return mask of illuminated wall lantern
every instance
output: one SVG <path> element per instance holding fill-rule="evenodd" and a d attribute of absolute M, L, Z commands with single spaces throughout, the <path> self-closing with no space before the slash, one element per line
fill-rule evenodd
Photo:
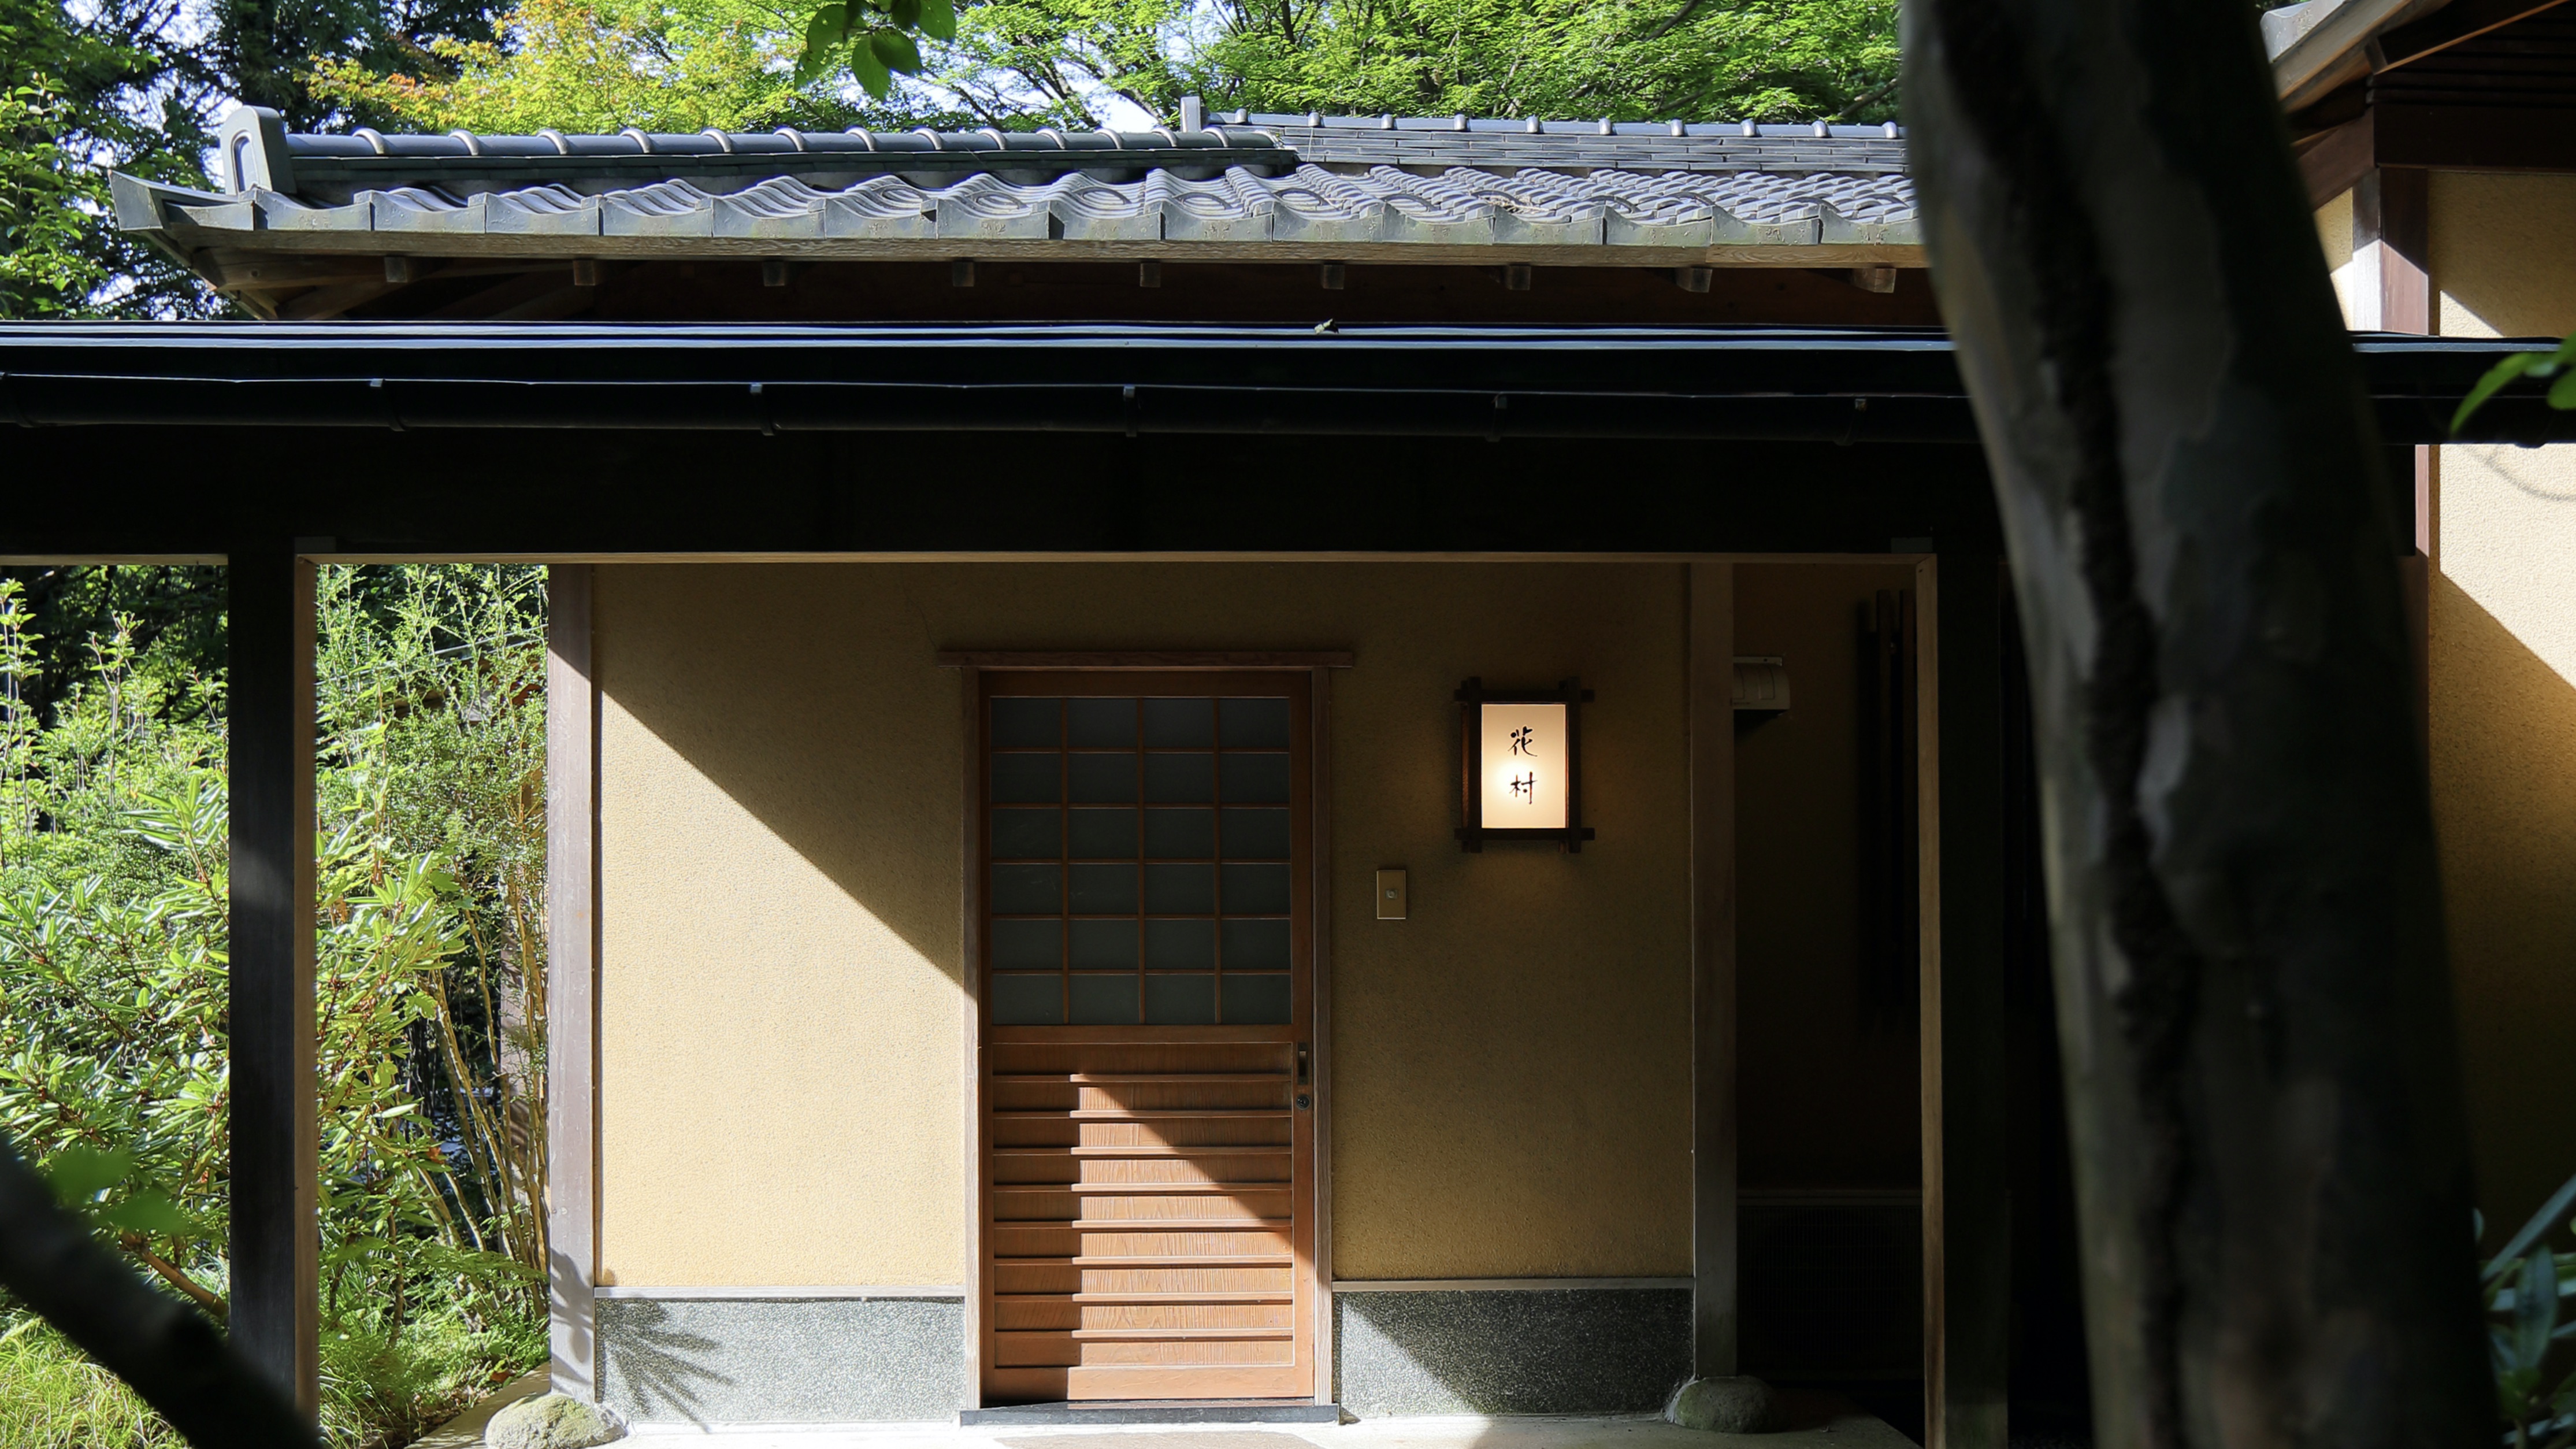
<path fill-rule="evenodd" d="M 1475 853 L 1491 840 L 1551 840 L 1572 853 L 1596 833 L 1582 824 L 1580 766 L 1580 707 L 1594 697 L 1575 680 L 1562 681 L 1553 691 L 1498 692 L 1485 690 L 1480 679 L 1469 678 L 1454 696 L 1461 704 L 1463 820 L 1457 834 L 1464 850 Z"/>

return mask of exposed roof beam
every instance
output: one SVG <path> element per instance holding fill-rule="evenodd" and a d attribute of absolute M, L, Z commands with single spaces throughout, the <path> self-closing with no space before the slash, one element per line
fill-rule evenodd
<path fill-rule="evenodd" d="M 2423 19 L 2386 31 L 2378 37 L 2379 58 L 2374 73 L 2394 69 L 2559 6 L 2566 0 L 2454 0 L 2447 7 Z"/>

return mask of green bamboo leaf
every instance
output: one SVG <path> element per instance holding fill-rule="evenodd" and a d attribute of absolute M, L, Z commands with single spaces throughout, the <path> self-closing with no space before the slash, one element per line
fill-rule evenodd
<path fill-rule="evenodd" d="M 2546 1251 L 2529 1256 L 2519 1277 L 2514 1308 L 2514 1354 L 2517 1368 L 2537 1373 L 2547 1353 L 2556 1320 L 2558 1282 L 2554 1256 Z"/>
<path fill-rule="evenodd" d="M 130 1194 L 125 1200 L 100 1212 L 97 1219 L 108 1225 L 156 1237 L 192 1237 L 205 1235 L 203 1227 L 166 1194 L 154 1189 L 143 1189 Z"/>
<path fill-rule="evenodd" d="M 2576 370 L 2570 370 L 2561 375 L 2545 395 L 2550 408 L 2561 411 L 2576 411 Z"/>
<path fill-rule="evenodd" d="M 2536 1243 L 2576 1205 L 2576 1177 L 2571 1177 L 2532 1215 L 2507 1244 L 2486 1266 L 2481 1275 L 2482 1281 L 2492 1282 L 2504 1278 L 2518 1266 L 2522 1255 Z"/>

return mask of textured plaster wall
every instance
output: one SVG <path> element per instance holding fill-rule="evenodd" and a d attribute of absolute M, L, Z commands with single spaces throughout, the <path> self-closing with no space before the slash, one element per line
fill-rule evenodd
<path fill-rule="evenodd" d="M 1688 1272 L 1688 919 L 1682 568 L 1674 565 L 854 564 L 602 567 L 597 650 L 603 692 L 602 1268 L 609 1281 L 646 1285 L 955 1283 L 965 1275 L 959 883 L 964 755 L 959 677 L 931 663 L 936 648 L 1352 648 L 1360 661 L 1333 681 L 1333 1269 L 1339 1278 L 1670 1275 Z M 1456 848 L 1455 686 L 1471 674 L 1495 686 L 1547 684 L 1574 673 L 1599 692 L 1585 716 L 1586 812 L 1601 838 L 1576 856 L 1540 847 Z M 1382 865 L 1410 870 L 1412 920 L 1376 922 L 1370 876 Z"/>
<path fill-rule="evenodd" d="M 2509 1232 L 2576 1164 L 2576 900 L 2576 581 L 2576 446 L 2440 448 L 2430 625 L 2431 760 L 2482 1206 Z M 2576 330 L 2576 178 L 2436 173 L 2432 186 L 2431 267 L 2444 335 L 2563 335 Z"/>
<path fill-rule="evenodd" d="M 595 570 L 595 658 L 601 690 L 600 1266 L 602 1281 L 632 1286 L 960 1285 L 963 1240 L 957 879 L 960 844 L 958 707 L 908 619 L 866 620 L 846 592 L 796 585 L 786 570 L 616 567 Z"/>

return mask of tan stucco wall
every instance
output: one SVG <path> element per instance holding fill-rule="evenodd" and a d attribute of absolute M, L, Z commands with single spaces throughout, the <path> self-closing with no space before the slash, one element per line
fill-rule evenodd
<path fill-rule="evenodd" d="M 2437 450 L 2434 584 L 2429 598 L 2431 757 L 2482 1206 L 2507 1232 L 2576 1167 L 2576 879 L 2576 448 L 2451 447 Z M 2443 335 L 2563 335 L 2576 330 L 2576 178 L 2435 173 L 2432 183 L 2431 267 Z"/>
<path fill-rule="evenodd" d="M 1352 647 L 1360 661 L 1333 681 L 1333 1270 L 1339 1278 L 1664 1275 L 1688 1271 L 1688 924 L 1682 568 L 1674 565 L 885 565 L 611 566 L 598 571 L 598 665 L 604 694 L 601 1260 L 605 1278 L 631 1285 L 954 1283 L 963 1280 L 962 1033 L 958 914 L 963 754 L 959 675 L 933 666 L 935 648 Z M 1455 686 L 1463 677 L 1540 685 L 1578 672 L 1599 695 L 1585 715 L 1586 814 L 1600 838 L 1577 856 L 1524 847 L 1466 856 L 1455 845 Z M 1410 870 L 1412 920 L 1376 922 L 1369 880 L 1381 865 Z"/>
<path fill-rule="evenodd" d="M 785 570 L 604 567 L 595 570 L 595 658 L 601 692 L 600 1244 L 602 1281 L 638 1286 L 960 1284 L 963 1235 L 957 880 L 961 833 L 957 701 L 923 676 L 917 621 L 863 627 L 844 592 L 795 584 Z"/>
<path fill-rule="evenodd" d="M 2325 261 L 2347 320 L 2354 316 L 2354 299 L 2351 294 L 2355 283 L 2350 266 L 2352 260 L 2353 196 L 2349 191 L 2337 196 L 2315 212 L 2315 220 Z"/>

